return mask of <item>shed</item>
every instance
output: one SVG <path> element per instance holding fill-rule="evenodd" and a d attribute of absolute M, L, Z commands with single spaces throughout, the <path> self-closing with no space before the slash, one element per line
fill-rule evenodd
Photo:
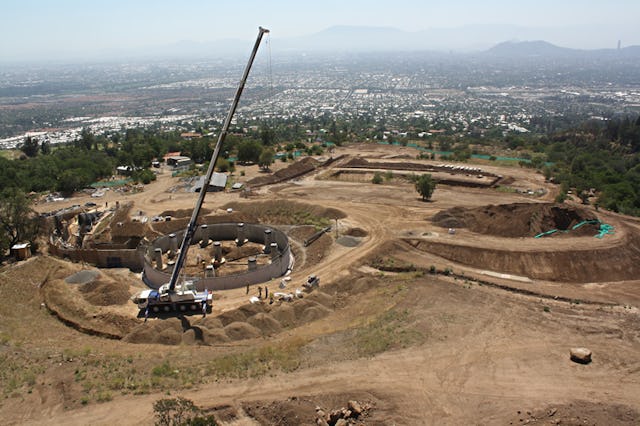
<path fill-rule="evenodd" d="M 207 190 L 209 192 L 217 192 L 222 191 L 225 189 L 227 181 L 227 175 L 223 173 L 214 172 L 209 183 Z M 204 185 L 205 176 L 201 176 L 196 182 L 192 188 L 192 192 L 200 192 Z"/>
<path fill-rule="evenodd" d="M 193 162 L 189 157 L 183 156 L 170 156 L 172 157 L 168 157 L 166 161 L 167 165 L 172 166 L 175 168 L 178 168 L 187 167 L 194 163 Z"/>
<path fill-rule="evenodd" d="M 23 260 L 27 259 L 31 257 L 31 249 L 30 251 L 31 244 L 28 242 L 24 243 L 20 243 L 16 244 L 11 247 L 11 252 L 14 257 L 18 260 Z"/>

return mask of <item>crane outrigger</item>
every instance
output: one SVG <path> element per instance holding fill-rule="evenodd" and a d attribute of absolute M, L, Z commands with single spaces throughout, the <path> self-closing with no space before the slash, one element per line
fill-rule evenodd
<path fill-rule="evenodd" d="M 180 274 L 186 260 L 187 254 L 197 227 L 197 220 L 207 192 L 206 188 L 212 177 L 216 163 L 241 96 L 254 60 L 263 37 L 269 30 L 259 26 L 258 35 L 249 59 L 236 91 L 231 107 L 224 122 L 211 158 L 204 182 L 204 187 L 200 192 L 184 235 L 174 267 L 169 282 L 164 284 L 157 290 L 146 290 L 138 294 L 132 299 L 141 310 L 145 310 L 147 316 L 150 309 L 154 312 L 178 310 L 184 311 L 188 309 L 197 310 L 201 307 L 203 313 L 210 311 L 212 303 L 212 295 L 211 291 L 198 292 L 193 281 L 186 280 L 178 284 Z"/>

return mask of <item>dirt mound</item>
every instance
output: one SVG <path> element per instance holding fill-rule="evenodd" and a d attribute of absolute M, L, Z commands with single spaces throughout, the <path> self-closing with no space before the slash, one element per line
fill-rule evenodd
<path fill-rule="evenodd" d="M 176 318 L 170 318 L 163 320 L 153 320 L 145 323 L 139 324 L 128 333 L 122 340 L 129 343 L 139 344 L 143 343 L 148 344 L 179 345 L 179 344 L 190 345 L 212 345 L 230 342 L 230 339 L 222 328 L 221 323 L 214 318 L 211 319 L 207 318 L 197 322 L 198 325 L 190 326 L 188 320 Z M 212 328 L 204 327 L 204 322 Z"/>
<path fill-rule="evenodd" d="M 271 312 L 271 316 L 276 320 L 284 327 L 290 327 L 296 325 L 296 316 L 295 311 L 291 303 L 283 303 Z"/>
<path fill-rule="evenodd" d="M 346 214 L 339 210 L 332 208 L 328 208 L 315 204 L 311 204 L 282 200 L 273 200 L 269 201 L 246 203 L 233 202 L 225 205 L 224 209 L 231 208 L 245 215 L 247 222 L 269 223 L 276 225 L 316 225 L 324 219 L 324 223 L 328 226 L 332 220 L 345 218 Z"/>
<path fill-rule="evenodd" d="M 229 338 L 223 329 L 211 329 L 203 328 L 203 337 L 206 344 L 212 345 L 231 342 Z"/>
<path fill-rule="evenodd" d="M 236 309 L 244 314 L 247 318 L 259 313 L 263 313 L 266 311 L 265 306 L 266 305 L 260 304 L 254 304 L 251 303 L 243 305 Z"/>
<path fill-rule="evenodd" d="M 45 304 L 51 313 L 57 317 L 63 323 L 85 334 L 93 335 L 116 339 L 121 338 L 128 330 L 123 331 L 120 323 L 116 324 L 112 323 L 112 318 L 106 318 L 93 312 L 85 310 L 86 303 L 81 295 L 62 280 L 54 280 L 46 283 L 42 288 L 42 292 Z"/>
<path fill-rule="evenodd" d="M 269 314 L 263 313 L 258 313 L 247 320 L 248 323 L 261 331 L 263 335 L 272 335 L 277 333 L 281 331 L 282 327 L 280 323 Z"/>
<path fill-rule="evenodd" d="M 140 324 L 128 333 L 122 340 L 129 343 L 152 343 L 170 345 L 178 345 L 182 340 L 182 336 L 183 328 L 180 319 L 176 318 L 167 318 L 169 319 L 151 321 Z"/>
<path fill-rule="evenodd" d="M 432 219 L 433 223 L 444 228 L 467 228 L 473 232 L 490 235 L 513 238 L 522 237 L 532 237 L 544 232 L 555 229 L 570 232 L 564 233 L 560 232 L 552 235 L 593 236 L 598 232 L 598 225 L 586 224 L 574 230 L 570 229 L 582 221 L 597 219 L 594 214 L 581 208 L 559 204 L 533 203 L 514 203 L 516 204 L 492 205 L 469 209 L 457 207 L 437 213 Z"/>
<path fill-rule="evenodd" d="M 100 272 L 96 270 L 81 270 L 69 276 L 64 281 L 69 284 L 85 284 L 89 283 L 97 278 L 100 274 Z"/>
<path fill-rule="evenodd" d="M 355 227 L 357 228 L 350 228 L 345 231 L 341 231 L 342 235 L 351 236 L 360 238 L 368 236 L 368 232 L 360 228 Z"/>
<path fill-rule="evenodd" d="M 294 310 L 299 324 L 306 323 L 320 319 L 328 315 L 331 311 L 331 310 L 317 302 L 306 297 L 305 299 L 294 302 Z"/>
<path fill-rule="evenodd" d="M 129 287 L 126 283 L 101 278 L 85 284 L 80 287 L 80 290 L 86 300 L 93 305 L 98 306 L 122 305 L 128 303 L 130 296 L 129 291 Z"/>
<path fill-rule="evenodd" d="M 313 171 L 317 168 L 320 163 L 311 157 L 306 157 L 283 169 L 279 170 L 271 175 L 255 177 L 247 182 L 247 185 L 253 187 L 277 183 L 292 179 Z"/>
<path fill-rule="evenodd" d="M 235 341 L 248 339 L 253 338 L 260 337 L 262 334 L 259 329 L 245 322 L 234 322 L 224 327 L 224 329 L 227 335 L 230 339 Z"/>
<path fill-rule="evenodd" d="M 330 314 L 331 310 L 321 305 L 317 305 L 319 306 L 314 306 L 309 308 L 304 311 L 300 317 L 300 322 L 305 323 L 312 322 L 323 318 Z"/>
<path fill-rule="evenodd" d="M 310 300 L 316 302 L 325 307 L 329 308 L 333 308 L 335 303 L 335 297 L 321 291 L 315 291 L 307 296 L 307 300 Z"/>
<path fill-rule="evenodd" d="M 307 298 L 305 298 L 301 300 L 295 300 L 293 304 L 294 311 L 296 316 L 296 318 L 300 318 L 304 311 L 312 307 L 318 306 L 320 305 L 316 302 Z"/>
<path fill-rule="evenodd" d="M 222 322 L 218 317 L 213 317 L 215 316 L 208 315 L 208 316 L 197 321 L 196 321 L 195 325 L 200 326 L 206 328 L 210 330 L 222 329 L 224 326 Z"/>
<path fill-rule="evenodd" d="M 225 327 L 230 324 L 236 322 L 243 322 L 247 320 L 247 315 L 243 312 L 237 309 L 224 312 L 216 317 L 222 324 L 224 328 Z"/>

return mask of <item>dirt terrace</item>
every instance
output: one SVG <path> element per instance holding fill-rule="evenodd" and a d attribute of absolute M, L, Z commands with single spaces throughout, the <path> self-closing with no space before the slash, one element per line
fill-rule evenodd
<path fill-rule="evenodd" d="M 355 399 L 370 407 L 361 424 L 583 424 L 637 424 L 640 419 L 640 345 L 639 282 L 632 261 L 637 259 L 638 220 L 569 203 L 562 207 L 548 204 L 558 190 L 532 171 L 481 163 L 477 166 L 506 179 L 511 189 L 545 188 L 542 198 L 497 189 L 438 186 L 430 203 L 422 202 L 410 183 L 391 181 L 381 185 L 333 180 L 330 175 L 342 162 L 359 155 L 373 162 L 417 156 L 412 148 L 363 145 L 336 149 L 343 158 L 293 181 L 262 187 L 250 200 L 233 193 L 212 194 L 205 203 L 212 215 L 223 214 L 229 205 L 237 214 L 263 221 L 279 218 L 288 226 L 302 224 L 308 211 L 335 226 L 322 242 L 322 250 L 292 245 L 301 262 L 292 273 L 289 288 L 296 288 L 310 272 L 321 276 L 321 292 L 292 303 L 250 305 L 245 288 L 218 293 L 212 316 L 152 319 L 145 323 L 131 303 L 120 304 L 125 287 L 130 295 L 143 286 L 127 271 L 105 270 L 83 283 L 65 282 L 70 276 L 92 268 L 43 257 L 2 269 L 0 323 L 5 384 L 0 416 L 4 424 L 153 424 L 152 403 L 170 393 L 191 399 L 224 424 L 316 424 L 316 405 L 327 412 L 344 406 Z M 134 209 L 151 216 L 192 206 L 196 195 L 171 191 L 177 183 L 164 175 L 138 195 L 107 194 L 134 202 Z M 615 227 L 615 234 L 596 239 L 588 231 L 534 239 L 532 233 L 595 217 Z M 62 321 L 47 306 L 54 305 L 63 313 L 114 336 L 100 336 Z M 577 345 L 593 350 L 593 363 L 584 366 L 569 361 L 568 350 Z M 309 231 L 291 231 L 293 239 L 305 238 Z M 259 175 L 256 169 L 247 168 L 246 179 Z M 280 280 L 267 283 L 272 292 Z M 355 244 L 339 243 L 346 236 Z M 84 203 L 82 196 L 69 203 Z"/>

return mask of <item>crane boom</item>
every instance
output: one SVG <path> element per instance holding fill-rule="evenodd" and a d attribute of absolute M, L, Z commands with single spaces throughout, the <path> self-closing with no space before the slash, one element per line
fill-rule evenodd
<path fill-rule="evenodd" d="M 252 65 L 264 34 L 270 31 L 260 26 L 258 35 L 248 62 L 238 86 L 234 99 L 220 133 L 206 174 L 203 187 L 200 192 L 189 223 L 180 247 L 180 251 L 174 267 L 172 273 L 169 284 L 169 291 L 174 292 L 180 272 L 186 259 L 187 253 L 196 229 L 196 222 L 207 192 L 207 188 L 214 172 L 215 164 L 217 160 L 223 143 L 226 137 L 231 121 L 237 107 Z"/>

